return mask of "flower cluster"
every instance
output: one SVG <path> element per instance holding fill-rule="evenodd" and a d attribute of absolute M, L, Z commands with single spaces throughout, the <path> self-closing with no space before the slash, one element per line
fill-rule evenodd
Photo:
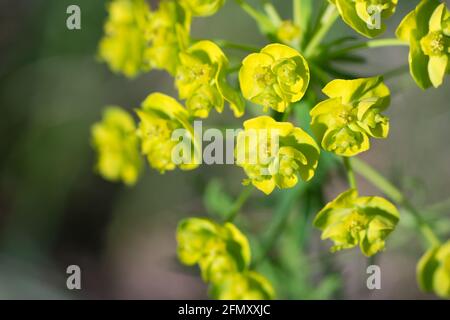
<path fill-rule="evenodd" d="M 251 256 L 250 247 L 247 238 L 232 223 L 227 223 L 220 225 L 207 219 L 197 218 L 189 218 L 180 222 L 177 229 L 178 257 L 183 264 L 191 266 L 197 263 L 200 267 L 203 280 L 211 284 L 211 293 L 215 298 L 222 299 L 270 299 L 274 296 L 272 287 L 265 278 L 254 271 L 249 270 Z"/>
<path fill-rule="evenodd" d="M 214 43 L 210 41 L 199 41 L 193 45 L 184 52 L 180 53 L 180 62 L 177 69 L 176 78 L 176 85 L 181 99 L 187 99 L 186 105 L 191 115 L 200 118 L 207 118 L 211 109 L 214 107 L 218 112 L 222 112 L 224 105 L 224 100 L 227 100 L 236 117 L 242 116 L 244 111 L 244 102 L 240 94 L 227 83 L 226 76 L 226 70 L 228 66 L 228 61 L 225 55 L 220 48 Z"/>
<path fill-rule="evenodd" d="M 300 128 L 294 126 L 288 122 L 277 122 L 267 115 L 244 121 L 244 131 L 240 132 L 237 139 L 236 152 L 237 164 L 243 168 L 248 177 L 245 183 L 250 183 L 266 194 L 270 194 L 276 187 L 283 189 L 292 187 L 296 185 L 300 176 L 305 181 L 309 180 L 313 177 L 318 164 L 320 150 L 313 138 Z"/>
<path fill-rule="evenodd" d="M 417 7 L 404 18 L 397 30 L 397 37 L 402 40 L 409 42 L 410 46 L 409 62 L 411 74 L 418 85 L 423 89 L 425 89 L 431 86 L 438 87 L 443 83 L 444 78 L 450 71 L 450 13 L 445 4 L 435 0 L 423 0 Z"/>
<path fill-rule="evenodd" d="M 351 248 L 359 245 L 363 254 L 367 256 L 371 256 L 384 249 L 386 237 L 393 231 L 399 219 L 399 214 L 395 206 L 383 198 L 377 197 L 358 197 L 356 189 L 350 189 L 340 195 L 334 200 L 326 205 L 317 215 L 314 221 L 314 225 L 322 231 L 322 239 L 329 239 L 333 241 L 335 245 L 330 249 L 334 251 Z"/>
<path fill-rule="evenodd" d="M 375 37 L 381 34 L 386 30 L 386 26 L 376 19 L 384 19 L 388 18 L 394 14 L 398 1 L 399 0 L 328 0 L 334 4 L 335 4 L 344 22 L 354 29 L 356 31 L 364 36 L 371 38 Z M 380 23 L 379 27 L 377 23 Z"/>
<path fill-rule="evenodd" d="M 448 242 L 442 245 L 436 246 L 427 251 L 418 263 L 417 272 L 417 276 L 420 287 L 427 292 L 434 292 L 438 295 L 444 298 L 450 298 L 450 240 Z"/>
<path fill-rule="evenodd" d="M 99 58 L 107 63 L 113 71 L 122 73 L 130 78 L 142 71 L 146 71 L 150 69 L 150 62 L 145 58 L 147 45 L 147 40 L 145 35 L 145 31 L 150 12 L 149 8 L 144 0 L 117 0 L 109 3 L 108 8 L 109 15 L 104 27 L 105 35 L 99 45 Z"/>
<path fill-rule="evenodd" d="M 388 106 L 390 102 L 390 92 L 387 86 L 383 82 L 381 77 L 370 78 L 351 80 L 335 80 L 331 82 L 323 89 L 323 93 L 327 95 L 330 99 L 320 103 L 311 110 L 311 115 L 312 119 L 311 126 L 314 133 L 320 142 L 322 147 L 326 150 L 342 156 L 353 156 L 364 151 L 368 150 L 370 146 L 369 137 L 380 138 L 386 138 L 389 130 L 389 121 L 387 117 L 381 114 Z"/>
<path fill-rule="evenodd" d="M 243 96 L 254 103 L 263 106 L 265 110 L 270 108 L 279 112 L 284 112 L 291 103 L 299 101 L 304 95 L 308 86 L 310 78 L 309 67 L 303 56 L 297 51 L 285 45 L 279 44 L 271 44 L 262 49 L 260 53 L 255 53 L 251 54 L 244 59 L 239 74 L 239 79 Z"/>
<path fill-rule="evenodd" d="M 106 179 L 112 181 L 122 181 L 129 185 L 135 184 L 142 166 L 142 162 L 138 148 L 138 138 L 136 135 L 136 128 L 133 118 L 125 111 L 118 107 L 107 107 L 103 113 L 103 117 L 102 121 L 93 125 L 92 130 L 92 141 L 93 147 L 97 150 L 98 156 L 96 167 L 99 173 Z"/>
<path fill-rule="evenodd" d="M 226 0 L 179 0 L 180 4 L 184 7 L 194 16 L 209 16 L 214 14 L 222 7 Z"/>
<path fill-rule="evenodd" d="M 261 115 L 261 110 L 256 110 L 237 135 L 235 151 L 236 165 L 244 170 L 246 177 L 242 184 L 253 186 L 268 196 L 276 189 L 292 188 L 301 180 L 308 182 L 315 176 L 321 158 L 342 156 L 349 178 L 350 189 L 326 205 L 317 215 L 313 224 L 322 231 L 322 238 L 335 242 L 332 251 L 359 247 L 366 257 L 384 250 L 387 237 L 395 229 L 400 217 L 397 208 L 384 198 L 359 196 L 349 158 L 370 150 L 371 138 L 384 139 L 389 135 L 389 120 L 384 114 L 390 103 L 390 91 L 381 76 L 359 78 L 335 69 L 331 65 L 337 57 L 353 60 L 358 58 L 345 50 L 343 55 L 328 54 L 328 49 L 346 42 L 346 37 L 322 46 L 320 42 L 333 21 L 340 15 L 345 23 L 362 35 L 371 38 L 382 34 L 386 28 L 382 20 L 394 15 L 399 0 L 329 0 L 328 9 L 321 12 L 314 23 L 313 17 L 301 17 L 312 10 L 310 1 L 294 3 L 306 11 L 297 11 L 292 20 L 281 20 L 272 4 L 264 2 L 265 13 L 240 0 L 236 2 L 253 17 L 271 42 L 261 49 L 219 40 L 193 40 L 190 36 L 192 17 L 212 16 L 224 5 L 225 0 L 162 0 L 156 9 L 150 9 L 145 0 L 112 0 L 108 6 L 108 18 L 104 27 L 105 34 L 99 45 L 99 56 L 113 71 L 132 77 L 153 68 L 166 70 L 173 77 L 180 101 L 161 93 L 150 94 L 135 112 L 139 121 L 137 127 L 132 116 L 116 106 L 105 110 L 102 121 L 92 126 L 92 143 L 99 156 L 95 168 L 105 179 L 130 185 L 136 182 L 142 169 L 142 154 L 151 167 L 162 173 L 175 169 L 190 170 L 198 167 L 201 150 L 192 126 L 196 118 L 208 119 L 213 109 L 220 113 L 229 105 L 236 118 L 245 115 L 245 100 L 260 106 L 271 115 Z M 251 255 L 248 240 L 232 222 L 220 224 L 207 219 L 191 218 L 180 222 L 177 230 L 178 256 L 183 265 L 199 265 L 202 277 L 210 286 L 210 296 L 220 299 L 274 299 L 274 291 L 267 279 L 250 268 Z M 439 87 L 450 70 L 450 14 L 445 4 L 435 0 L 422 0 L 416 8 L 404 18 L 397 30 L 397 38 L 387 41 L 410 45 L 409 63 L 412 76 L 421 88 Z M 444 297 L 450 297 L 450 243 L 432 247 L 423 257 L 418 266 L 418 279 L 422 288 Z M 225 42 L 235 49 L 244 50 L 247 55 L 240 64 L 230 68 Z M 241 207 L 245 197 L 239 197 L 235 205 L 226 197 L 223 206 L 232 211 Z M 322 88 L 327 100 L 319 102 L 315 88 Z M 329 75 L 342 74 L 342 79 L 328 80 Z M 291 123 L 293 113 L 302 128 Z M 352 48 L 370 47 L 371 41 Z M 230 75 L 238 71 L 237 80 Z M 396 188 L 388 186 L 388 191 Z"/>
<path fill-rule="evenodd" d="M 179 104 L 176 100 L 169 96 L 159 93 L 155 93 L 148 96 L 142 104 L 142 107 L 136 111 L 140 121 L 139 127 L 137 133 L 141 141 L 141 152 L 146 156 L 151 167 L 163 173 L 168 170 L 173 170 L 178 166 L 174 161 L 174 153 L 178 153 L 178 158 L 186 160 L 178 164 L 181 169 L 188 170 L 196 168 L 198 161 L 197 157 L 198 153 L 193 130 L 188 119 L 188 114 L 185 108 Z M 172 139 L 173 131 L 181 128 L 186 130 L 181 131 L 189 136 L 182 140 L 187 146 L 180 145 L 178 141 Z"/>

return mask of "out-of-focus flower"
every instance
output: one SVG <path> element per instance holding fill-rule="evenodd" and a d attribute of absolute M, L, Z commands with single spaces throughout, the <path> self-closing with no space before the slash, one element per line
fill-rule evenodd
<path fill-rule="evenodd" d="M 260 53 L 255 53 L 251 54 L 244 59 L 239 75 L 240 86 L 244 97 L 249 100 L 255 103 L 263 106 L 265 110 L 271 108 L 279 112 L 284 112 L 291 103 L 298 101 L 303 97 L 309 84 L 310 74 L 308 64 L 301 54 L 294 49 L 282 44 L 271 44 L 262 49 Z"/>
<path fill-rule="evenodd" d="M 293 21 L 289 20 L 285 20 L 278 26 L 277 31 L 277 37 L 279 40 L 285 44 L 295 46 L 293 45 L 298 45 L 300 38 L 301 34 L 301 30 L 299 26 L 295 25 Z"/>
<path fill-rule="evenodd" d="M 244 101 L 238 91 L 233 89 L 228 83 L 226 77 L 226 70 L 228 66 L 228 61 L 225 55 L 217 45 L 210 41 L 201 41 L 196 43 L 184 52 L 180 53 L 180 63 L 177 69 L 176 84 L 181 99 L 187 99 L 186 106 L 191 115 L 202 118 L 208 117 L 210 110 L 214 107 L 218 112 L 222 112 L 225 100 L 229 102 L 231 108 L 237 117 L 242 116 L 244 112 Z"/>
<path fill-rule="evenodd" d="M 417 277 L 420 287 L 427 292 L 434 292 L 438 295 L 444 298 L 450 298 L 450 241 L 447 241 L 445 244 L 429 249 L 420 260 L 417 266 Z"/>
<path fill-rule="evenodd" d="M 199 264 L 203 279 L 207 282 L 218 283 L 231 274 L 243 272 L 249 268 L 251 256 L 250 247 L 247 239 L 232 223 L 227 223 L 220 225 L 207 219 L 197 218 L 191 218 L 180 221 L 177 231 L 178 253 L 178 257 L 183 264 L 190 265 Z"/>
<path fill-rule="evenodd" d="M 136 182 L 142 167 L 142 160 L 139 153 L 138 142 L 138 138 L 136 134 L 136 129 L 133 118 L 125 111 L 118 107 L 111 106 L 107 108 L 103 113 L 103 117 L 102 121 L 93 125 L 92 130 L 92 144 L 98 154 L 98 158 L 96 166 L 97 171 L 106 179 L 112 181 L 123 181 L 125 184 L 132 185 Z"/>
<path fill-rule="evenodd" d="M 356 31 L 364 36 L 371 38 L 375 37 L 381 34 L 386 30 L 386 25 L 379 20 L 386 19 L 393 15 L 397 7 L 398 0 L 328 0 L 334 4 L 335 4 L 344 22 Z"/>
<path fill-rule="evenodd" d="M 105 34 L 99 45 L 99 58 L 107 63 L 113 71 L 121 73 L 131 78 L 142 72 L 148 71 L 152 68 L 163 69 L 174 75 L 178 61 L 178 53 L 187 46 L 189 40 L 190 18 L 174 0 L 164 0 L 160 2 L 157 10 L 151 11 L 145 0 L 113 0 L 108 6 L 108 19 L 104 26 Z"/>
<path fill-rule="evenodd" d="M 152 68 L 163 69 L 167 71 L 171 74 L 175 74 L 177 66 L 179 62 L 179 52 L 183 50 L 188 46 L 191 18 L 179 5 L 176 1 L 170 0 L 163 0 L 159 3 L 159 7 L 156 11 L 152 11 L 149 17 L 148 25 L 145 31 L 145 35 L 149 44 L 145 52 L 145 57 Z"/>
<path fill-rule="evenodd" d="M 390 101 L 390 92 L 387 86 L 383 82 L 382 77 L 375 77 L 352 80 L 333 80 L 322 90 L 330 99 L 324 101 L 315 106 L 310 112 L 312 119 L 311 126 L 314 133 L 321 143 L 322 148 L 341 156 L 353 156 L 364 151 L 368 150 L 370 146 L 369 137 L 380 138 L 387 138 L 389 130 L 389 121 L 387 117 L 381 114 L 389 105 Z"/>
<path fill-rule="evenodd" d="M 389 234 L 393 231 L 399 220 L 399 212 L 393 204 L 383 198 L 377 197 L 358 197 L 356 189 L 350 189 L 340 195 L 334 200 L 326 205 L 317 215 L 314 221 L 314 226 L 322 230 L 322 239 L 329 239 L 333 241 L 335 245 L 330 250 L 335 251 L 356 247 L 359 244 L 362 253 L 367 256 L 371 256 L 385 248 L 385 240 Z"/>
<path fill-rule="evenodd" d="M 217 283 L 213 283 L 210 289 L 210 294 L 213 298 L 221 300 L 269 300 L 275 297 L 274 289 L 270 283 L 265 277 L 258 273 L 253 271 L 247 271 L 249 272 L 241 273 L 231 274 L 222 281 Z"/>
<path fill-rule="evenodd" d="M 226 0 L 179 0 L 181 5 L 187 9 L 193 16 L 210 16 L 216 13 L 224 4 Z"/>
<path fill-rule="evenodd" d="M 285 122 L 277 122 L 270 117 L 266 116 L 261 116 L 244 122 L 244 130 L 239 133 L 237 139 L 236 151 L 237 165 L 243 168 L 248 177 L 243 183 L 250 183 L 263 192 L 269 194 L 273 191 L 275 187 L 284 188 L 291 188 L 297 184 L 299 175 L 305 181 L 309 180 L 313 177 L 318 164 L 320 150 L 313 138 L 300 128 L 294 127 L 291 123 Z"/>
<path fill-rule="evenodd" d="M 145 52 L 147 45 L 147 40 L 145 36 L 145 32 L 148 22 L 148 18 L 151 11 L 144 0 L 114 0 L 108 4 L 108 19 L 105 24 L 104 28 L 105 34 L 101 40 L 99 46 L 99 58 L 107 63 L 114 72 L 122 73 L 128 77 L 132 77 L 143 71 L 149 71 L 150 65 L 145 56 Z"/>
<path fill-rule="evenodd" d="M 183 170 L 188 170 L 196 168 L 199 162 L 197 144 L 194 135 L 193 129 L 188 120 L 188 113 L 176 100 L 169 96 L 159 93 L 155 93 L 148 96 L 142 104 L 142 107 L 136 111 L 140 121 L 137 133 L 141 139 L 141 145 L 142 153 L 146 156 L 151 167 L 158 170 L 163 173 L 168 170 L 174 170 L 177 166 Z M 178 129 L 182 129 L 184 136 L 182 142 L 172 138 L 173 132 Z M 174 160 L 175 156 L 183 161 L 177 164 Z"/>
<path fill-rule="evenodd" d="M 446 74 L 450 73 L 450 13 L 445 4 L 435 0 L 423 0 L 418 6 L 403 19 L 396 32 L 398 38 L 405 41 L 409 42 L 410 46 L 409 61 L 411 75 L 422 90 L 431 86 L 438 87 L 442 84 Z"/>

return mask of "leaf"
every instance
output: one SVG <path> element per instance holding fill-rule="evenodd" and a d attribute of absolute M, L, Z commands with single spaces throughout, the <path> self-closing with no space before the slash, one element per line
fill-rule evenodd
<path fill-rule="evenodd" d="M 203 199 L 204 205 L 209 213 L 224 219 L 226 218 L 230 210 L 233 205 L 233 201 L 231 197 L 225 192 L 223 185 L 220 180 L 214 179 L 209 182 L 206 188 Z"/>

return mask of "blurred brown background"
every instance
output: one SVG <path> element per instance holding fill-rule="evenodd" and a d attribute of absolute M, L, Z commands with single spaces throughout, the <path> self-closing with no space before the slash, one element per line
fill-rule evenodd
<path fill-rule="evenodd" d="M 104 298 L 194 299 L 206 297 L 206 288 L 195 269 L 181 267 L 176 260 L 176 243 L 174 237 L 177 221 L 183 217 L 207 215 L 201 197 L 208 181 L 213 178 L 223 178 L 226 189 L 233 195 L 237 195 L 243 175 L 241 168 L 230 166 L 204 166 L 192 172 L 169 172 L 162 175 L 148 168 L 134 189 L 106 182 L 93 173 L 94 154 L 89 144 L 90 125 L 99 119 L 103 106 L 113 104 L 135 109 L 149 93 L 157 91 L 175 95 L 172 80 L 166 73 L 155 71 L 132 80 L 111 73 L 106 66 L 95 61 L 96 49 L 106 14 L 104 1 L 80 0 L 0 0 L 0 299 L 23 298 L 99 299 Z M 409 195 L 414 203 L 423 208 L 450 197 L 450 80 L 438 90 L 420 91 L 406 73 L 389 79 L 388 83 L 393 93 L 393 102 L 388 113 L 391 118 L 391 131 L 389 139 L 375 142 L 373 148 L 362 157 L 385 174 Z M 370 291 L 365 286 L 367 260 L 355 250 L 335 254 L 331 259 L 333 272 L 343 276 L 342 287 L 329 298 L 356 299 L 387 299 L 431 298 L 419 292 L 415 279 L 415 265 L 422 252 L 420 237 L 411 227 L 412 223 L 405 214 L 400 226 L 388 242 L 388 249 L 374 261 L 382 267 L 382 290 Z M 195 20 L 193 31 L 195 38 L 220 38 L 259 46 L 265 44 L 254 23 L 231 0 L 215 17 Z M 365 65 L 351 68 L 366 76 L 382 73 L 407 63 L 407 48 L 386 48 L 363 52 L 368 59 Z M 255 193 L 243 214 L 265 221 L 273 212 L 263 204 L 272 200 Z M 69 291 L 66 287 L 66 267 L 72 264 L 80 265 L 82 272 L 82 291 Z M 71 4 L 80 5 L 82 13 L 82 30 L 69 31 L 66 27 L 66 8 Z M 448 238 L 450 210 L 434 210 L 428 218 L 436 223 L 441 235 Z M 318 255 L 327 255 L 326 247 L 320 243 L 318 232 L 314 231 L 311 237 L 309 268 L 314 270 Z M 418 1 L 400 1 L 398 12 L 389 22 L 390 28 L 384 37 L 390 37 L 403 16 L 415 6 Z M 330 175 L 327 194 L 331 199 L 346 187 L 340 172 Z M 285 18 L 290 17 L 291 1 L 277 0 L 276 4 Z M 336 34 L 355 34 L 339 20 L 332 32 Z M 377 194 L 376 190 L 360 179 L 360 184 L 366 194 Z M 212 124 L 224 123 L 233 117 L 226 113 L 225 118 L 213 117 Z M 232 126 L 240 126 L 241 120 L 236 120 Z M 299 295 L 286 298 L 303 298 Z"/>

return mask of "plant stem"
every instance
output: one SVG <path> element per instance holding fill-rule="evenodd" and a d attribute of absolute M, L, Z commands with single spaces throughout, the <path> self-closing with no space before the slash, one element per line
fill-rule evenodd
<path fill-rule="evenodd" d="M 265 35 L 269 34 L 273 31 L 275 27 L 273 23 L 269 17 L 261 12 L 257 10 L 250 5 L 244 0 L 235 0 L 236 3 L 251 17 L 256 21 L 260 29 Z"/>
<path fill-rule="evenodd" d="M 450 211 L 450 198 L 437 203 L 436 203 L 432 205 L 427 208 L 427 211 L 441 212 L 446 211 Z"/>
<path fill-rule="evenodd" d="M 272 22 L 275 26 L 279 26 L 281 24 L 282 20 L 273 4 L 268 1 L 265 1 L 264 5 L 264 9 L 267 15 Z"/>
<path fill-rule="evenodd" d="M 440 241 L 430 226 L 420 214 L 418 210 L 413 206 L 400 190 L 374 169 L 362 160 L 355 158 L 353 160 L 353 167 L 355 171 L 369 181 L 381 191 L 398 204 L 404 208 L 406 212 L 410 213 L 415 220 L 418 227 L 424 238 L 430 246 L 434 246 L 439 245 Z"/>
<path fill-rule="evenodd" d="M 409 46 L 408 42 L 403 41 L 395 38 L 388 38 L 384 39 L 379 39 L 371 40 L 355 44 L 338 50 L 329 54 L 328 57 L 331 58 L 335 58 L 345 54 L 351 51 L 367 48 L 375 48 L 391 46 Z"/>
<path fill-rule="evenodd" d="M 343 163 L 346 170 L 347 175 L 349 184 L 352 189 L 357 189 L 357 185 L 354 173 L 352 166 L 351 159 L 348 157 L 343 157 Z"/>
<path fill-rule="evenodd" d="M 257 52 L 260 50 L 259 48 L 255 46 L 247 45 L 231 42 L 227 40 L 217 39 L 215 39 L 214 42 L 219 46 L 223 48 L 240 50 L 246 52 Z"/>
<path fill-rule="evenodd" d="M 306 48 L 304 53 L 306 57 L 310 57 L 314 52 L 328 32 L 336 20 L 339 14 L 334 5 L 330 3 L 326 9 L 321 19 L 321 24 L 319 29 L 313 36 L 311 40 Z"/>
<path fill-rule="evenodd" d="M 240 211 L 242 207 L 246 202 L 250 196 L 254 188 L 250 185 L 244 188 L 234 203 L 229 213 L 228 214 L 227 220 L 228 222 L 232 222 Z"/>
<path fill-rule="evenodd" d="M 267 231 L 262 241 L 261 252 L 258 257 L 254 260 L 253 265 L 254 266 L 258 264 L 264 260 L 269 252 L 280 236 L 290 214 L 293 206 L 298 198 L 302 194 L 306 191 L 308 187 L 303 183 L 299 182 L 293 189 L 287 191 L 285 195 L 278 206 L 270 223 Z"/>

